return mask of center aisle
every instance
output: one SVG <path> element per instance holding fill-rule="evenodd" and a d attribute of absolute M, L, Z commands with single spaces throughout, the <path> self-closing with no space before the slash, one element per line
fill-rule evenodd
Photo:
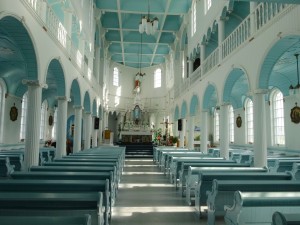
<path fill-rule="evenodd" d="M 201 222 L 195 215 L 193 207 L 186 206 L 186 205 L 181 195 L 176 192 L 174 186 L 170 183 L 166 177 L 153 162 L 151 159 L 127 159 L 121 181 L 115 206 L 113 208 L 111 225 L 172 225 L 193 225 L 206 224 L 206 220 Z"/>

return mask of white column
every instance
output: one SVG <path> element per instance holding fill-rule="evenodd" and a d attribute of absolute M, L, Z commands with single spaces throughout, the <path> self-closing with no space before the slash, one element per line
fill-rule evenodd
<path fill-rule="evenodd" d="M 202 153 L 207 154 L 207 148 L 208 132 L 208 126 L 207 122 L 208 118 L 208 111 L 206 110 L 201 112 L 201 143 L 200 148 Z"/>
<path fill-rule="evenodd" d="M 104 119 L 100 118 L 99 125 L 99 137 L 98 146 L 100 146 L 102 144 L 103 140 L 103 135 L 102 137 L 103 133 L 103 120 Z"/>
<path fill-rule="evenodd" d="M 250 2 L 250 28 L 251 36 L 253 36 L 255 32 L 256 28 L 256 24 L 255 11 L 254 11 L 256 8 L 258 4 L 257 2 Z"/>
<path fill-rule="evenodd" d="M 46 85 L 42 85 L 38 80 L 33 81 L 29 80 L 23 80 L 22 83 L 28 86 L 28 96 L 26 125 L 25 144 L 24 168 L 26 171 L 32 166 L 37 166 L 39 163 L 39 144 L 40 128 L 41 108 L 41 104 L 42 86 L 47 87 Z"/>
<path fill-rule="evenodd" d="M 61 158 L 61 157 L 66 155 L 66 136 L 67 116 L 67 104 L 68 102 L 66 97 L 64 96 L 60 96 L 56 99 L 58 100 L 57 123 L 57 136 L 56 140 L 57 142 L 55 158 Z"/>
<path fill-rule="evenodd" d="M 200 55 L 201 69 L 201 73 L 203 76 L 204 72 L 204 68 L 203 64 L 205 60 L 205 55 L 206 47 L 204 43 L 203 42 L 200 46 Z"/>
<path fill-rule="evenodd" d="M 253 109 L 254 131 L 254 166 L 258 167 L 267 166 L 267 145 L 266 124 L 266 118 L 265 99 L 265 95 L 267 92 L 267 90 L 257 90 L 254 92 L 253 99 Z"/>
<path fill-rule="evenodd" d="M 188 123 L 189 124 L 189 128 L 188 143 L 188 149 L 193 150 L 194 148 L 194 116 L 190 116 Z"/>
<path fill-rule="evenodd" d="M 189 72 L 189 76 L 191 76 L 193 72 L 193 61 L 194 60 L 190 59 L 188 61 L 189 70 L 188 68 Z"/>
<path fill-rule="evenodd" d="M 82 106 L 74 106 L 75 116 L 75 122 L 74 133 L 73 148 L 73 152 L 75 153 L 81 151 L 81 139 L 82 121 Z"/>
<path fill-rule="evenodd" d="M 91 112 L 85 112 L 85 136 L 84 149 L 90 149 L 90 145 L 91 133 Z"/>
<path fill-rule="evenodd" d="M 220 156 L 225 158 L 228 159 L 229 159 L 229 104 L 225 103 L 221 105 L 220 116 Z"/>
<path fill-rule="evenodd" d="M 93 148 L 97 147 L 98 137 L 98 130 L 94 128 L 95 120 L 95 118 L 97 117 L 93 116 L 92 124 L 91 129 L 92 127 L 92 146 Z"/>
<path fill-rule="evenodd" d="M 184 147 L 184 142 L 186 131 L 186 119 L 183 118 L 182 121 L 182 130 L 180 132 L 180 146 L 178 147 Z"/>
<path fill-rule="evenodd" d="M 225 39 L 225 22 L 224 20 L 220 18 L 218 22 L 218 38 L 219 54 L 219 64 L 222 60 L 222 44 Z"/>

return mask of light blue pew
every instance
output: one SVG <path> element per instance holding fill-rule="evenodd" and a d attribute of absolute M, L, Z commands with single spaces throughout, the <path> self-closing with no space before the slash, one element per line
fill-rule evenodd
<path fill-rule="evenodd" d="M 272 180 L 250 180 L 252 181 L 246 180 L 213 180 L 212 190 L 207 193 L 208 218 L 208 225 L 212 225 L 215 224 L 215 220 L 217 216 L 225 216 L 224 205 L 232 205 L 235 191 L 240 190 L 238 191 L 253 192 L 282 192 L 286 191 L 288 192 L 292 192 L 300 190 L 300 181 Z"/>
<path fill-rule="evenodd" d="M 272 225 L 272 216 L 274 212 L 279 211 L 285 213 L 295 213 L 299 215 L 300 209 L 300 192 L 297 191 L 293 192 L 286 191 L 282 192 L 250 192 L 236 191 L 233 197 L 234 199 L 233 204 L 223 207 L 226 212 L 224 219 L 227 225 L 245 225 L 243 224 L 260 225 L 264 224 L 267 225 Z"/>
<path fill-rule="evenodd" d="M 196 212 L 200 217 L 201 213 L 201 207 L 206 206 L 207 204 L 207 195 L 206 195 L 208 191 L 211 191 L 212 187 L 213 180 L 255 180 L 292 180 L 294 176 L 290 173 L 278 173 L 256 172 L 243 172 L 245 173 L 238 172 L 226 173 L 218 171 L 208 171 L 206 172 L 201 172 L 199 175 L 199 179 L 197 183 L 197 186 L 195 190 L 195 208 Z M 187 199 L 188 204 L 189 203 L 189 199 Z"/>
<path fill-rule="evenodd" d="M 39 192 L 0 192 L 0 216 L 29 216 L 66 216 L 83 215 L 90 214 L 91 216 L 92 225 L 104 225 L 104 214 L 105 210 L 103 204 L 103 196 L 102 192 L 75 192 L 71 193 L 45 192 Z"/>
<path fill-rule="evenodd" d="M 11 178 L 16 179 L 26 179 L 53 180 L 107 180 L 108 178 L 109 183 L 110 199 L 111 205 L 114 205 L 116 196 L 116 187 L 115 180 L 113 176 L 113 172 L 72 172 L 54 171 L 56 172 L 48 171 L 42 171 L 44 172 L 36 171 L 32 171 L 30 172 L 14 172 L 11 174 Z"/>
<path fill-rule="evenodd" d="M 272 225 L 299 225 L 300 223 L 300 214 L 298 213 L 284 213 L 276 211 L 272 216 Z"/>
<path fill-rule="evenodd" d="M 293 163 L 297 162 L 300 163 L 300 159 L 298 158 L 294 158 L 296 159 L 276 159 L 274 163 L 274 166 L 269 168 L 270 172 L 280 172 L 291 171 L 293 168 Z"/>
<path fill-rule="evenodd" d="M 14 166 L 10 164 L 9 159 L 8 157 L 3 157 L 1 158 L 0 156 L 0 177 L 8 177 L 14 170 Z"/>
<path fill-rule="evenodd" d="M 80 216 L 73 215 L 75 216 L 29 216 L 31 215 L 23 216 L 0 216 L 0 221 L 1 225 L 91 225 L 91 216 L 88 214 Z"/>

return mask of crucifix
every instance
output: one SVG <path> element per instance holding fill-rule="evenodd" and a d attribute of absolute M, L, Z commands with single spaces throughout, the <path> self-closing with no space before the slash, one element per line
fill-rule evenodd
<path fill-rule="evenodd" d="M 169 123 L 167 118 L 166 120 L 165 118 L 165 121 L 159 124 L 165 124 L 165 134 L 167 140 L 168 138 L 168 128 L 169 124 L 173 124 L 174 123 Z"/>

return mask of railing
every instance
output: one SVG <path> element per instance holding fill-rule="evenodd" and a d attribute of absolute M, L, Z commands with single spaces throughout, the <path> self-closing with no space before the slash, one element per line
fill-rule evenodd
<path fill-rule="evenodd" d="M 205 75 L 223 61 L 231 55 L 236 50 L 245 43 L 249 42 L 254 35 L 259 35 L 259 31 L 260 32 L 268 27 L 283 11 L 287 10 L 289 6 L 294 8 L 294 5 L 279 3 L 260 3 L 252 13 L 244 19 L 241 23 L 221 44 L 221 48 L 217 48 L 207 57 L 199 68 L 191 74 L 190 78 L 188 78 L 190 85 L 194 84 L 196 81 Z M 184 84 L 180 84 L 174 88 L 174 94 L 175 98 L 178 97 L 190 87 Z"/>
<path fill-rule="evenodd" d="M 43 26 L 44 30 L 48 32 L 49 36 L 52 37 L 53 41 L 59 46 L 66 56 L 72 63 L 82 76 L 85 77 L 87 82 L 92 85 L 95 85 L 97 82 L 92 74 L 92 70 L 84 63 L 83 55 L 76 46 L 73 45 L 71 37 L 68 34 L 64 26 L 57 17 L 55 13 L 46 1 L 34 0 L 20 0 L 26 6 L 29 11 L 37 20 Z"/>

